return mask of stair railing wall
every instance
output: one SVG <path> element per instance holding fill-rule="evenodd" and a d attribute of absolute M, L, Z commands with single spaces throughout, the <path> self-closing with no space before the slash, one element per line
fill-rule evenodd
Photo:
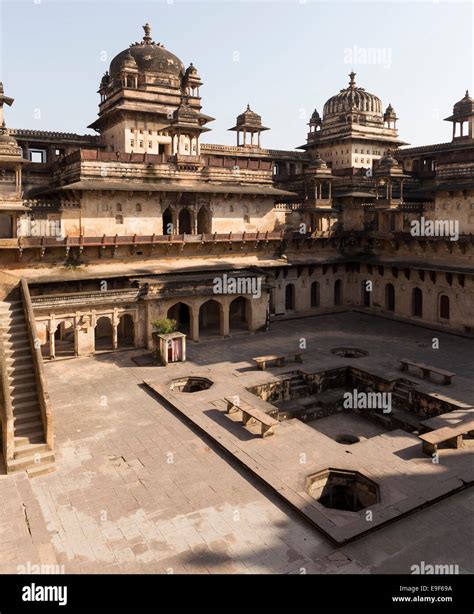
<path fill-rule="evenodd" d="M 33 361 L 36 383 L 39 404 L 41 412 L 45 441 L 49 449 L 53 451 L 53 420 L 49 396 L 46 385 L 44 373 L 43 360 L 39 343 L 33 309 L 29 289 L 26 280 L 21 278 L 21 292 L 23 305 Z"/>
<path fill-rule="evenodd" d="M 14 457 L 14 427 L 13 412 L 10 394 L 6 361 L 6 354 L 4 340 L 5 328 L 0 327 L 0 404 L 2 427 L 2 445 L 4 458 L 6 467 L 8 468 L 8 464 Z"/>

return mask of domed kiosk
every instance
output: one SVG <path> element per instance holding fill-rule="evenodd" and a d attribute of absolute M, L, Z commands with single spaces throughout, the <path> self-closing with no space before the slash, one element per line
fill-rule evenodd
<path fill-rule="evenodd" d="M 323 107 L 322 119 L 315 108 L 309 123 L 309 130 L 306 143 L 299 148 L 312 152 L 314 157 L 317 151 L 331 170 L 354 169 L 362 168 L 371 169 L 374 161 L 380 159 L 389 148 L 395 148 L 406 143 L 399 139 L 396 125 L 397 117 L 391 103 L 385 110 L 379 97 L 356 84 L 356 73 L 350 72 L 348 85 L 326 101 Z"/>
<path fill-rule="evenodd" d="M 178 153 L 178 149 L 186 148 L 190 154 L 200 152 L 196 141 L 191 147 L 188 134 L 186 144 L 178 147 L 178 139 L 172 139 L 176 132 L 176 124 L 172 122 L 174 112 L 184 104 L 195 113 L 200 127 L 214 119 L 201 113 L 201 99 L 198 91 L 202 83 L 198 72 L 192 63 L 186 70 L 184 63 L 174 54 L 166 49 L 163 44 L 152 40 L 151 27 L 148 23 L 143 26 L 144 34 L 142 41 L 133 43 L 126 49 L 120 52 L 112 59 L 109 69 L 101 79 L 98 92 L 100 95 L 99 118 L 88 127 L 99 132 L 107 151 L 114 152 L 172 155 Z"/>

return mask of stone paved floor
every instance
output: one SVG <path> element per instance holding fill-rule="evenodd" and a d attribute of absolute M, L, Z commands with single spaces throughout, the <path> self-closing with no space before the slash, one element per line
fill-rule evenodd
<path fill-rule="evenodd" d="M 27 563 L 64 564 L 66 572 L 172 572 L 199 573 L 234 572 L 333 573 L 410 572 L 410 566 L 417 563 L 459 564 L 461 573 L 474 571 L 470 546 L 474 492 L 467 490 L 346 546 L 337 548 L 253 479 L 147 393 L 139 383 L 157 369 L 135 366 L 130 357 L 138 352 L 126 352 L 46 364 L 46 370 L 55 416 L 57 472 L 30 481 L 24 473 L 0 477 L 0 572 L 14 572 Z M 339 345 L 356 345 L 369 350 L 370 356 L 358 361 L 379 369 L 392 369 L 395 357 L 414 357 L 461 374 L 449 392 L 466 401 L 473 401 L 472 362 L 472 341 L 358 314 L 343 314 L 274 324 L 270 333 L 224 341 L 214 341 L 190 346 L 188 367 L 194 364 L 220 370 L 230 369 L 245 380 L 248 375 L 246 357 L 289 348 L 302 336 L 323 350 Z M 435 355 L 429 342 L 435 334 L 441 338 L 442 353 Z M 343 360 L 324 354 L 317 358 L 322 365 Z"/>

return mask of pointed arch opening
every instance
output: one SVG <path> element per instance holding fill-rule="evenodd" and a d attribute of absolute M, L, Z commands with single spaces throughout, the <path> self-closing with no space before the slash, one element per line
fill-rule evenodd
<path fill-rule="evenodd" d="M 120 318 L 117 331 L 118 337 L 118 348 L 130 347 L 134 347 L 135 343 L 135 326 L 133 318 L 131 314 L 123 314 Z"/>
<path fill-rule="evenodd" d="M 295 288 L 294 284 L 290 283 L 286 285 L 285 292 L 285 307 L 286 311 L 291 311 L 295 309 Z"/>
<path fill-rule="evenodd" d="M 422 317 L 423 313 L 423 294 L 421 288 L 414 288 L 412 292 L 412 315 L 416 317 Z"/>
<path fill-rule="evenodd" d="M 192 218 L 190 210 L 184 207 L 180 212 L 178 218 L 178 234 L 192 234 Z"/>
<path fill-rule="evenodd" d="M 242 297 L 237 297 L 230 303 L 229 310 L 229 320 L 230 332 L 247 331 L 249 330 L 250 317 L 251 313 L 251 304 L 249 299 Z"/>
<path fill-rule="evenodd" d="M 163 235 L 169 235 L 173 234 L 173 216 L 171 210 L 168 208 L 166 208 L 162 215 L 163 231 Z"/>
<path fill-rule="evenodd" d="M 339 278 L 334 285 L 334 306 L 338 306 L 342 305 L 342 282 Z"/>
<path fill-rule="evenodd" d="M 212 233 L 212 223 L 211 214 L 208 207 L 202 206 L 199 210 L 197 217 L 197 234 L 208 234 Z"/>
<path fill-rule="evenodd" d="M 94 346 L 96 351 L 113 350 L 113 328 L 112 323 L 110 317 L 102 316 L 97 319 L 96 325 L 94 331 L 94 337 L 95 341 Z"/>
<path fill-rule="evenodd" d="M 320 285 L 318 281 L 314 281 L 311 285 L 311 308 L 316 308 L 320 307 Z"/>
<path fill-rule="evenodd" d="M 221 336 L 221 315 L 222 307 L 220 303 L 214 299 L 210 299 L 201 305 L 199 312 L 199 329 L 201 337 L 217 336 Z"/>
<path fill-rule="evenodd" d="M 395 289 L 393 285 L 394 284 L 388 283 L 385 287 L 385 307 L 386 311 L 394 312 L 395 310 Z"/>
<path fill-rule="evenodd" d="M 167 313 L 167 317 L 176 321 L 177 323 L 176 330 L 184 334 L 189 335 L 190 333 L 191 314 L 189 306 L 186 303 L 179 302 L 169 308 Z"/>
<path fill-rule="evenodd" d="M 441 319 L 449 320 L 450 318 L 450 300 L 448 296 L 444 294 L 440 296 L 439 307 L 439 315 Z"/>

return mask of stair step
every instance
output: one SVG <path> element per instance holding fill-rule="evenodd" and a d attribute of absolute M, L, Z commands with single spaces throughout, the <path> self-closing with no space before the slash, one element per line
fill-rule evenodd
<path fill-rule="evenodd" d="M 40 407 L 38 403 L 25 403 L 21 406 L 16 406 L 14 409 L 14 416 L 21 416 L 26 413 L 35 411 L 36 413 L 37 411 L 40 416 L 41 412 Z"/>
<path fill-rule="evenodd" d="M 15 374 L 21 372 L 31 371 L 33 367 L 32 366 L 31 361 L 21 361 L 19 362 L 15 361 L 15 364 L 9 364 L 6 369 L 9 376 L 9 377 L 13 374 Z"/>
<path fill-rule="evenodd" d="M 393 391 L 393 395 L 397 396 L 401 396 L 408 399 L 409 397 L 409 392 L 407 391 L 394 389 Z"/>
<path fill-rule="evenodd" d="M 35 455 L 35 454 L 48 451 L 48 445 L 45 443 L 27 443 L 29 444 L 24 444 L 20 446 L 15 446 L 14 451 L 14 458 L 22 458 L 22 457 Z"/>
<path fill-rule="evenodd" d="M 27 346 L 29 347 L 30 343 L 29 339 L 26 334 L 22 336 L 11 340 L 12 339 L 6 340 L 4 345 L 8 348 L 12 347 L 16 347 Z"/>
<path fill-rule="evenodd" d="M 25 325 L 26 327 L 26 321 L 23 315 L 14 316 L 8 317 L 10 316 L 4 316 L 0 315 L 0 321 L 1 325 L 5 327 L 9 327 L 17 325 Z"/>
<path fill-rule="evenodd" d="M 40 452 L 37 454 L 35 453 L 30 455 L 8 461 L 8 472 L 12 472 L 36 468 L 41 465 L 51 463 L 54 459 L 54 454 L 51 450 L 46 452 Z"/>
<path fill-rule="evenodd" d="M 26 355 L 15 356 L 6 358 L 6 362 L 13 368 L 15 368 L 15 364 L 17 366 L 21 364 L 26 364 L 31 365 L 32 363 L 32 359 L 31 354 L 24 354 Z"/>
<path fill-rule="evenodd" d="M 292 391 L 305 389 L 309 387 L 307 383 L 302 383 L 295 385 L 291 384 L 291 389 Z"/>
<path fill-rule="evenodd" d="M 42 423 L 40 417 L 37 417 L 27 422 L 14 426 L 14 431 L 15 435 L 19 436 L 23 435 L 25 436 L 43 432 L 42 431 Z"/>
<path fill-rule="evenodd" d="M 6 307 L 2 306 L 1 308 L 0 306 L 0 315 L 2 315 L 16 314 L 20 313 L 24 314 L 24 311 L 22 306 L 12 306 Z"/>
<path fill-rule="evenodd" d="M 15 427 L 22 425 L 31 423 L 32 421 L 36 422 L 42 419 L 38 411 L 32 410 L 34 411 L 24 412 L 18 415 L 15 411 L 13 419 Z"/>
<path fill-rule="evenodd" d="M 37 392 L 35 388 L 33 389 L 11 393 L 11 398 L 13 402 L 17 401 L 22 402 L 27 400 L 28 399 L 33 398 L 37 398 Z"/>
<path fill-rule="evenodd" d="M 16 343 L 10 348 L 6 349 L 6 355 L 7 359 L 10 357 L 15 357 L 23 355 L 30 355 L 31 357 L 31 347 L 28 345 L 17 345 Z"/>
<path fill-rule="evenodd" d="M 9 387 L 11 395 L 14 396 L 28 392 L 36 392 L 37 388 L 36 387 L 36 382 L 33 375 L 30 379 L 25 379 L 9 383 Z"/>
<path fill-rule="evenodd" d="M 413 387 L 413 385 L 405 382 L 397 382 L 396 387 L 402 387 L 408 389 L 412 389 Z"/>
<path fill-rule="evenodd" d="M 42 431 L 39 431 L 35 433 L 28 435 L 14 436 L 14 443 L 15 449 L 18 445 L 20 447 L 24 445 L 33 444 L 40 444 L 44 443 L 44 435 Z"/>
<path fill-rule="evenodd" d="M 8 376 L 11 385 L 16 385 L 17 382 L 20 383 L 31 381 L 32 383 L 36 383 L 35 372 L 32 366 L 29 374 L 27 371 L 22 371 L 18 373 L 14 372 Z"/>
<path fill-rule="evenodd" d="M 49 463 L 41 464 L 36 467 L 27 469 L 27 473 L 30 478 L 36 477 L 38 476 L 45 475 L 54 471 L 55 471 L 54 457 L 53 461 Z"/>
<path fill-rule="evenodd" d="M 3 336 L 6 341 L 11 341 L 15 342 L 19 339 L 25 339 L 27 335 L 25 328 L 23 327 L 10 326 L 7 331 L 3 333 Z"/>
<path fill-rule="evenodd" d="M 29 409 L 33 410 L 37 407 L 39 407 L 38 402 L 38 397 L 36 397 L 32 400 L 20 401 L 15 402 L 17 403 L 12 403 L 15 413 L 19 411 L 23 411 Z"/>

